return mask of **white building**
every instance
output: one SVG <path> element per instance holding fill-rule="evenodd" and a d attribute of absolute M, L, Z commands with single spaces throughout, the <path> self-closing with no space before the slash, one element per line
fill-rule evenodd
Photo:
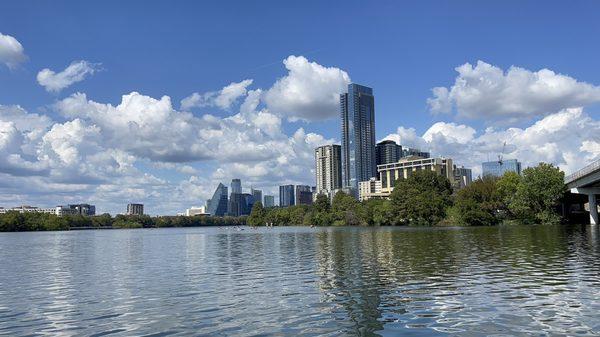
<path fill-rule="evenodd" d="M 210 215 L 207 211 L 205 206 L 195 207 L 193 206 L 185 211 L 185 216 L 206 216 Z"/>
<path fill-rule="evenodd" d="M 0 214 L 4 214 L 9 212 L 30 213 L 38 213 L 53 214 L 58 216 L 74 214 L 78 214 L 77 211 L 67 206 L 58 206 L 49 208 L 45 208 L 35 207 L 27 205 L 23 205 L 18 207 L 8 208 L 0 208 Z"/>
<path fill-rule="evenodd" d="M 382 185 L 381 181 L 375 178 L 371 178 L 371 179 L 367 181 L 359 182 L 359 201 L 363 201 L 375 198 L 389 198 L 390 193 L 382 191 Z"/>
<path fill-rule="evenodd" d="M 321 146 L 315 149 L 316 182 L 316 194 L 324 194 L 331 195 L 331 192 L 342 187 L 341 162 L 341 145 L 332 144 Z"/>

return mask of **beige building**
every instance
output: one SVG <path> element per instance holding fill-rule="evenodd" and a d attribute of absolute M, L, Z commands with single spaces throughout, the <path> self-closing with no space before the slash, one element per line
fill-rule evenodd
<path fill-rule="evenodd" d="M 359 182 L 359 201 L 363 201 L 376 198 L 386 198 L 390 196 L 388 192 L 384 193 L 382 190 L 382 184 L 381 180 L 377 180 L 376 178 L 372 178 L 367 181 Z"/>
<path fill-rule="evenodd" d="M 330 145 L 321 146 L 315 149 L 316 184 L 316 194 L 331 194 L 332 191 L 342 188 L 341 165 L 341 145 L 332 144 Z"/>
<path fill-rule="evenodd" d="M 379 181 L 381 182 L 381 193 L 389 195 L 393 190 L 395 181 L 399 179 L 405 179 L 411 176 L 414 172 L 422 170 L 429 170 L 434 172 L 447 178 L 452 182 L 454 181 L 454 175 L 452 159 L 446 158 L 423 158 L 415 156 L 411 156 L 400 159 L 398 162 L 394 163 L 379 165 L 378 168 Z"/>

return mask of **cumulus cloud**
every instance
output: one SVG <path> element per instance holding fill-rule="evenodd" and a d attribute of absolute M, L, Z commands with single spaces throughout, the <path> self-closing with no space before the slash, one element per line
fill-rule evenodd
<path fill-rule="evenodd" d="M 100 69 L 100 65 L 81 60 L 83 61 L 75 61 L 62 71 L 57 73 L 47 68 L 40 71 L 37 75 L 37 82 L 49 92 L 59 92 L 64 89 L 77 82 L 83 81 L 88 76 L 92 75 Z"/>
<path fill-rule="evenodd" d="M 481 174 L 481 162 L 495 159 L 503 150 L 503 142 L 507 144 L 504 154 L 504 158 L 514 158 L 519 160 L 526 166 L 533 166 L 541 162 L 548 162 L 559 166 L 567 173 L 573 172 L 588 163 L 600 157 L 600 140 L 598 134 L 600 127 L 600 121 L 594 119 L 580 108 L 569 108 L 547 116 L 526 128 L 513 128 L 502 129 L 488 128 L 482 132 L 476 132 L 471 126 L 452 123 L 434 123 L 421 137 L 417 136 L 413 129 L 398 128 L 398 132 L 384 138 L 398 141 L 404 145 L 404 140 L 428 150 L 434 155 L 450 157 L 454 159 L 457 164 L 472 168 L 476 174 Z"/>
<path fill-rule="evenodd" d="M 600 102 L 600 87 L 580 81 L 566 75 L 559 74 L 547 69 L 532 71 L 523 68 L 512 66 L 507 71 L 479 60 L 475 66 L 466 63 L 456 68 L 458 74 L 452 87 L 437 87 L 432 89 L 433 97 L 427 100 L 430 110 L 435 113 L 450 113 L 454 107 L 458 117 L 470 119 L 500 120 L 505 124 L 516 121 L 530 120 L 537 116 L 543 116 L 554 113 L 564 109 L 584 106 L 594 103 Z"/>
<path fill-rule="evenodd" d="M 9 69 L 14 69 L 21 63 L 28 59 L 24 52 L 24 48 L 18 40 L 13 37 L 9 35 L 5 35 L 0 32 L 0 63 L 4 63 Z"/>
<path fill-rule="evenodd" d="M 247 79 L 240 82 L 233 82 L 223 88 L 219 91 L 208 92 L 203 94 L 197 93 L 197 92 L 185 98 L 181 102 L 181 109 L 187 110 L 196 107 L 217 107 L 224 110 L 228 109 L 241 97 L 246 95 L 247 91 L 247 87 L 253 83 L 253 79 Z"/>
<path fill-rule="evenodd" d="M 265 101 L 268 108 L 273 112 L 286 117 L 292 121 L 302 120 L 307 121 L 323 120 L 337 116 L 339 112 L 339 94 L 347 90 L 347 86 L 350 82 L 350 77 L 345 71 L 334 67 L 325 67 L 315 62 L 309 62 L 304 56 L 288 56 L 283 62 L 288 71 L 287 75 L 279 79 L 265 94 Z"/>

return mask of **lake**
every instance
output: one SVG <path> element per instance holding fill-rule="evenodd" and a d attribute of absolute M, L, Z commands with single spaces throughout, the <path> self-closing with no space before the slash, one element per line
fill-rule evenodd
<path fill-rule="evenodd" d="M 0 233 L 0 336 L 399 336 L 537 336 L 570 335 L 591 336 L 600 334 L 600 247 L 598 226 L 507 226 L 488 228 L 316 228 L 294 227 L 250 229 L 206 228 L 103 230 L 56 232 Z"/>

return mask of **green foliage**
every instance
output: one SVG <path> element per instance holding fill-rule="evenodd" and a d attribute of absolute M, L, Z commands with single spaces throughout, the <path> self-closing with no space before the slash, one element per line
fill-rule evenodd
<path fill-rule="evenodd" d="M 247 220 L 247 224 L 251 226 L 260 226 L 265 224 L 266 216 L 266 212 L 261 202 L 256 202 L 253 206 L 251 213 L 248 218 Z"/>
<path fill-rule="evenodd" d="M 390 197 L 391 205 L 391 213 L 392 219 L 395 223 L 420 226 L 429 226 L 436 225 L 444 218 L 446 208 L 452 204 L 451 196 L 452 192 L 451 185 L 447 178 L 441 176 L 432 171 L 423 171 L 415 171 L 409 178 L 398 180 Z"/>
<path fill-rule="evenodd" d="M 502 206 L 501 196 L 498 192 L 497 179 L 493 177 L 485 177 L 475 181 L 471 184 L 458 192 L 456 197 L 454 206 L 457 212 L 457 220 L 461 225 L 484 226 L 495 225 L 499 223 L 500 219 L 499 215 L 499 211 Z"/>
<path fill-rule="evenodd" d="M 505 212 L 507 217 L 514 217 L 509 207 L 514 201 L 519 186 L 522 182 L 522 177 L 515 172 L 509 171 L 499 178 L 496 183 L 498 196 L 501 202 L 501 206 L 500 207 L 503 212 Z"/>
<path fill-rule="evenodd" d="M 534 223 L 551 224 L 560 222 L 560 218 L 557 212 L 557 208 L 559 202 L 566 192 L 566 187 L 564 183 L 564 173 L 559 168 L 547 163 L 541 163 L 537 166 L 523 170 L 523 177 L 518 185 L 515 195 L 508 206 L 511 212 L 518 219 L 527 223 Z"/>

